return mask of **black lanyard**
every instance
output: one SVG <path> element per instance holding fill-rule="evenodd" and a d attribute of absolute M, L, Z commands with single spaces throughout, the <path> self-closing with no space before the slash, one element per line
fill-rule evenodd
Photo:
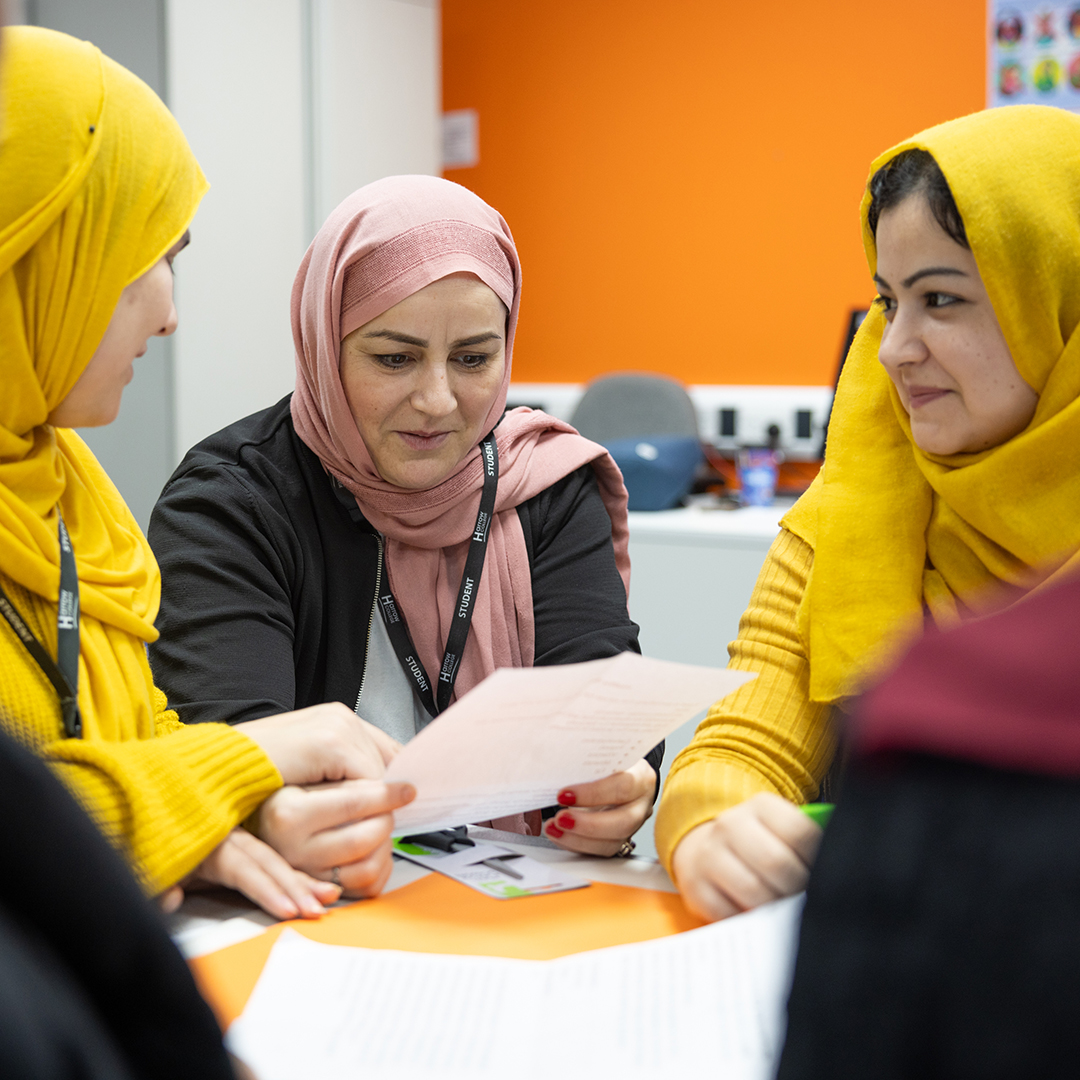
<path fill-rule="evenodd" d="M 54 687 L 59 697 L 64 727 L 69 738 L 79 738 L 82 734 L 82 726 L 77 697 L 80 643 L 79 626 L 79 586 L 77 570 L 69 536 L 61 516 L 58 528 L 60 551 L 60 578 L 57 617 L 58 640 L 57 645 L 57 658 L 55 662 L 35 636 L 0 586 L 0 612 Z"/>
<path fill-rule="evenodd" d="M 433 696 L 431 681 L 418 654 L 389 586 L 389 574 L 384 578 L 385 584 L 378 597 L 379 607 L 392 645 L 407 676 L 411 681 L 424 707 L 433 719 L 449 705 L 472 618 L 473 609 L 483 569 L 489 532 L 495 504 L 498 480 L 498 455 L 494 433 L 490 433 L 480 444 L 484 480 L 479 509 L 460 585 L 453 623 L 448 636 L 436 691 Z"/>

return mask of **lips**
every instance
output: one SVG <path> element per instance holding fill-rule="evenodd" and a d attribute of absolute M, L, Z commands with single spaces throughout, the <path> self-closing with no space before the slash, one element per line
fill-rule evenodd
<path fill-rule="evenodd" d="M 943 398 L 953 392 L 949 389 L 925 386 L 910 386 L 906 388 L 910 406 L 915 410 Z"/>
<path fill-rule="evenodd" d="M 397 433 L 407 447 L 415 451 L 428 451 L 440 448 L 452 433 L 447 431 L 425 432 L 416 432 L 398 431 Z"/>

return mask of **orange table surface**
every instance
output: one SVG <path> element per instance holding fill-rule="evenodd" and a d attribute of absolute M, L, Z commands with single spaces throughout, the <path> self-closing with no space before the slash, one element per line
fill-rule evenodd
<path fill-rule="evenodd" d="M 198 986 L 214 1010 L 223 1029 L 241 1014 L 277 938 L 286 925 L 312 940 L 332 944 L 419 952 L 481 955 L 528 959 L 549 959 L 598 948 L 658 938 L 701 926 L 702 922 L 688 912 L 677 894 L 595 882 L 587 888 L 545 896 L 498 901 L 436 873 L 380 897 L 335 909 L 318 920 L 296 920 L 274 926 L 261 935 L 190 961 Z"/>

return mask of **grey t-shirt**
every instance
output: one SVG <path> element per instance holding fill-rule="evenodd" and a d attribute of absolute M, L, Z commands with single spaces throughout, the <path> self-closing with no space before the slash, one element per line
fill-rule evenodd
<path fill-rule="evenodd" d="M 404 745 L 431 720 L 414 692 L 393 648 L 385 623 L 377 611 L 373 618 L 364 675 L 363 687 L 356 711 L 359 716 Z"/>

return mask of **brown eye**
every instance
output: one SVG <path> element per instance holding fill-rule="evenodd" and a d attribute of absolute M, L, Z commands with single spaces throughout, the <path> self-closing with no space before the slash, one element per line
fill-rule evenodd
<path fill-rule="evenodd" d="M 950 306 L 954 304 L 962 302 L 960 298 L 953 295 L 940 292 L 932 292 L 927 295 L 926 300 L 928 306 L 934 308 L 938 308 Z"/>
<path fill-rule="evenodd" d="M 488 362 L 489 358 L 486 354 L 465 354 L 455 358 L 456 362 L 467 369 L 474 369 L 482 367 Z"/>
<path fill-rule="evenodd" d="M 408 363 L 409 357 L 403 354 L 375 354 L 374 358 L 380 365 L 392 370 L 398 370 L 402 368 Z"/>

